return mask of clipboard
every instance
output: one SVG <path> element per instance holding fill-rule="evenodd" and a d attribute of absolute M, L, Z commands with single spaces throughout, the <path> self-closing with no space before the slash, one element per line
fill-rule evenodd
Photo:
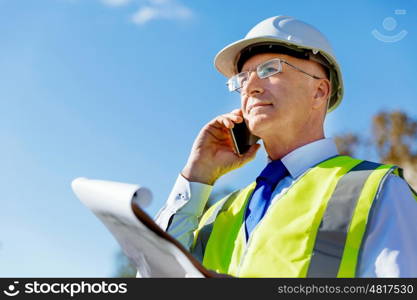
<path fill-rule="evenodd" d="M 143 209 L 141 204 L 151 201 L 152 195 L 149 189 L 133 184 L 111 181 L 89 179 L 81 177 L 72 181 L 72 190 L 80 201 L 96 215 L 118 242 L 126 256 L 128 256 L 137 269 L 141 277 L 185 278 L 189 277 L 196 278 L 231 277 L 207 269 L 173 237 L 159 227 Z"/>

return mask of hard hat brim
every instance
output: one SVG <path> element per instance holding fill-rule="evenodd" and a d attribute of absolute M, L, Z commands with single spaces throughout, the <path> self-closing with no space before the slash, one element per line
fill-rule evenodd
<path fill-rule="evenodd" d="M 214 62 L 216 69 L 221 73 L 228 78 L 236 74 L 236 64 L 240 54 L 242 50 L 252 45 L 260 43 L 267 43 L 280 44 L 287 45 L 294 48 L 294 43 L 287 43 L 280 41 L 275 37 L 269 37 L 265 36 L 263 37 L 259 37 L 248 39 L 242 39 L 230 44 L 222 49 L 218 53 L 215 57 Z M 305 48 L 304 46 L 299 48 Z"/>

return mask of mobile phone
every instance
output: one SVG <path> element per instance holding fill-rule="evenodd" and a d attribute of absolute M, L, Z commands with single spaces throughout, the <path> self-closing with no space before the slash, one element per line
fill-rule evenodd
<path fill-rule="evenodd" d="M 239 155 L 241 155 L 247 152 L 252 145 L 256 143 L 259 139 L 260 138 L 256 136 L 251 133 L 246 124 L 244 120 L 243 122 L 239 123 L 235 123 L 233 128 L 230 131 L 232 138 L 235 150 L 235 152 Z"/>

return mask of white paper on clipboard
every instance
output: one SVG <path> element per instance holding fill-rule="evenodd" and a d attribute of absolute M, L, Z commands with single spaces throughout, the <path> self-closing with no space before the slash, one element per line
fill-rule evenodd
<path fill-rule="evenodd" d="M 78 178 L 72 182 L 72 189 L 81 202 L 91 210 L 102 222 L 116 239 L 125 253 L 135 265 L 142 277 L 174 277 L 178 278 L 191 277 L 216 277 L 221 275 L 206 269 L 177 241 L 158 226 L 140 207 L 140 203 L 149 202 L 153 195 L 149 190 L 138 185 L 118 182 Z"/>

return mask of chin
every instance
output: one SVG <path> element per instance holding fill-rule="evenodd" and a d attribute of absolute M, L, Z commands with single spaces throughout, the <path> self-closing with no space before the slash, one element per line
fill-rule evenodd
<path fill-rule="evenodd" d="M 265 130 L 270 127 L 272 127 L 270 125 L 272 121 L 271 117 L 267 115 L 257 115 L 249 118 L 248 123 L 248 127 L 251 132 L 255 135 L 260 137 Z"/>

